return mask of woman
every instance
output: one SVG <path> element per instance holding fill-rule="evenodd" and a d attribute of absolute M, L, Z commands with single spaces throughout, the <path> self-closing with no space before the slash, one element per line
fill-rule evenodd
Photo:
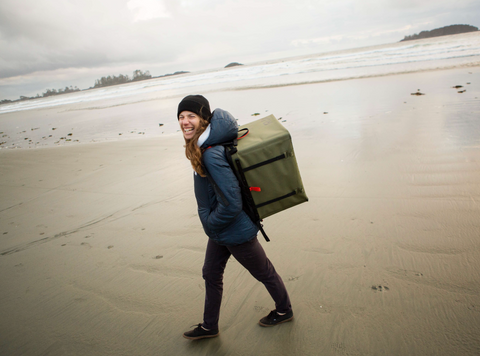
<path fill-rule="evenodd" d="M 177 116 L 185 141 L 186 156 L 191 162 L 194 172 L 194 187 L 198 208 L 198 213 L 205 232 L 209 237 L 203 269 L 203 275 L 206 290 L 203 323 L 198 324 L 194 329 L 184 333 L 184 337 L 193 340 L 219 336 L 218 324 L 223 288 L 223 275 L 226 264 L 231 255 L 257 279 L 264 284 L 274 301 L 276 308 L 258 322 L 262 326 L 273 326 L 293 319 L 293 314 L 288 294 L 281 278 L 275 270 L 257 239 L 258 228 L 242 209 L 242 201 L 239 183 L 227 160 L 223 146 L 218 144 L 231 141 L 237 137 L 238 128 L 236 120 L 227 112 L 217 108 L 212 115 L 207 99 L 200 95 L 191 95 L 184 98 L 178 106 Z M 217 187 L 212 186 L 207 174 L 212 178 Z M 220 199 L 219 191 L 224 194 Z"/>

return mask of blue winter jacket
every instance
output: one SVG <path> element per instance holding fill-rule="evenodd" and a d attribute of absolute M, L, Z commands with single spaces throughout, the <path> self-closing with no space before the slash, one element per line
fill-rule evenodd
<path fill-rule="evenodd" d="M 206 138 L 201 147 L 204 151 L 203 156 L 203 161 L 205 168 L 225 197 L 229 204 L 225 204 L 215 191 L 208 179 L 197 174 L 194 175 L 194 186 L 198 209 L 198 213 L 205 232 L 211 239 L 221 245 L 229 246 L 242 244 L 254 238 L 258 232 L 258 228 L 243 210 L 241 193 L 238 181 L 227 161 L 225 148 L 218 144 L 231 141 L 237 137 L 238 126 L 233 116 L 224 110 L 216 109 L 213 114 L 209 127 L 201 137 L 199 141 Z"/>

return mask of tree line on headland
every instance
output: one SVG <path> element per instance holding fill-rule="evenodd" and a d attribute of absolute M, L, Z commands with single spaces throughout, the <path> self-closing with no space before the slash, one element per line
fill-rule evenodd
<path fill-rule="evenodd" d="M 403 41 L 414 40 L 433 37 L 449 35 L 464 33 L 477 31 L 479 30 L 477 27 L 468 25 L 451 25 L 429 31 L 422 31 L 418 34 L 410 35 L 411 36 L 406 36 L 399 42 Z"/>
<path fill-rule="evenodd" d="M 140 70 L 135 70 L 133 73 L 133 77 L 131 80 L 128 75 L 119 74 L 118 77 L 114 75 L 113 76 L 103 77 L 101 79 L 97 79 L 95 82 L 94 88 L 102 87 L 121 84 L 131 82 L 149 79 L 153 78 L 152 77 L 149 71 L 143 72 Z"/>
<path fill-rule="evenodd" d="M 181 71 L 171 74 L 167 74 L 157 77 L 153 77 L 148 70 L 144 72 L 140 70 L 134 70 L 132 79 L 127 75 L 120 74 L 117 76 L 113 75 L 113 76 L 102 77 L 102 78 L 95 80 L 94 86 L 88 89 L 91 89 L 109 86 L 144 80 L 175 75 L 189 73 L 185 71 Z M 38 94 L 34 97 L 20 96 L 20 98 L 16 100 L 11 100 L 5 99 L 0 101 L 0 104 L 4 104 L 16 102 L 26 100 L 34 99 L 56 95 L 66 94 L 68 93 L 80 91 L 80 89 L 76 86 L 74 87 L 70 86 L 63 89 L 47 89 L 42 95 Z"/>

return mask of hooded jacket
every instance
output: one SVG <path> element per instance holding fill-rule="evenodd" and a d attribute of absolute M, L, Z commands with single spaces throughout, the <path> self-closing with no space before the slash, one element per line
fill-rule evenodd
<path fill-rule="evenodd" d="M 233 116 L 224 110 L 216 109 L 213 113 L 209 126 L 199 139 L 199 145 L 204 150 L 203 157 L 203 163 L 208 173 L 226 198 L 227 203 L 220 198 L 207 177 L 202 177 L 195 173 L 194 178 L 194 187 L 198 208 L 198 213 L 205 232 L 210 238 L 219 244 L 227 246 L 238 245 L 251 240 L 257 235 L 258 231 L 257 227 L 243 210 L 241 192 L 238 181 L 229 164 L 226 157 L 225 148 L 219 144 L 231 141 L 237 137 L 238 131 L 238 126 Z"/>

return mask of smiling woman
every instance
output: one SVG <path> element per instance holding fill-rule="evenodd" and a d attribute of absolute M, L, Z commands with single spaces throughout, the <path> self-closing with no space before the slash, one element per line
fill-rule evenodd
<path fill-rule="evenodd" d="M 156 18 L 167 18 L 172 16 L 166 9 L 162 2 L 157 0 L 130 0 L 127 4 L 128 9 L 134 14 L 134 22 L 144 21 L 149 20 Z"/>
<path fill-rule="evenodd" d="M 203 277 L 205 281 L 205 300 L 203 322 L 198 324 L 195 329 L 183 333 L 184 338 L 194 340 L 219 336 L 218 326 L 223 290 L 223 273 L 231 255 L 259 281 L 264 284 L 274 302 L 276 308 L 259 321 L 259 325 L 267 327 L 293 320 L 293 313 L 288 293 L 282 280 L 271 263 L 257 239 L 258 227 L 244 211 L 239 183 L 227 160 L 224 149 L 221 143 L 230 141 L 236 138 L 238 133 L 238 126 L 234 117 L 223 109 L 217 109 L 212 113 L 207 99 L 200 95 L 189 95 L 179 103 L 177 115 L 185 140 L 186 155 L 195 170 L 194 181 L 194 188 L 200 220 L 207 236 L 209 236 L 203 270 Z"/>

